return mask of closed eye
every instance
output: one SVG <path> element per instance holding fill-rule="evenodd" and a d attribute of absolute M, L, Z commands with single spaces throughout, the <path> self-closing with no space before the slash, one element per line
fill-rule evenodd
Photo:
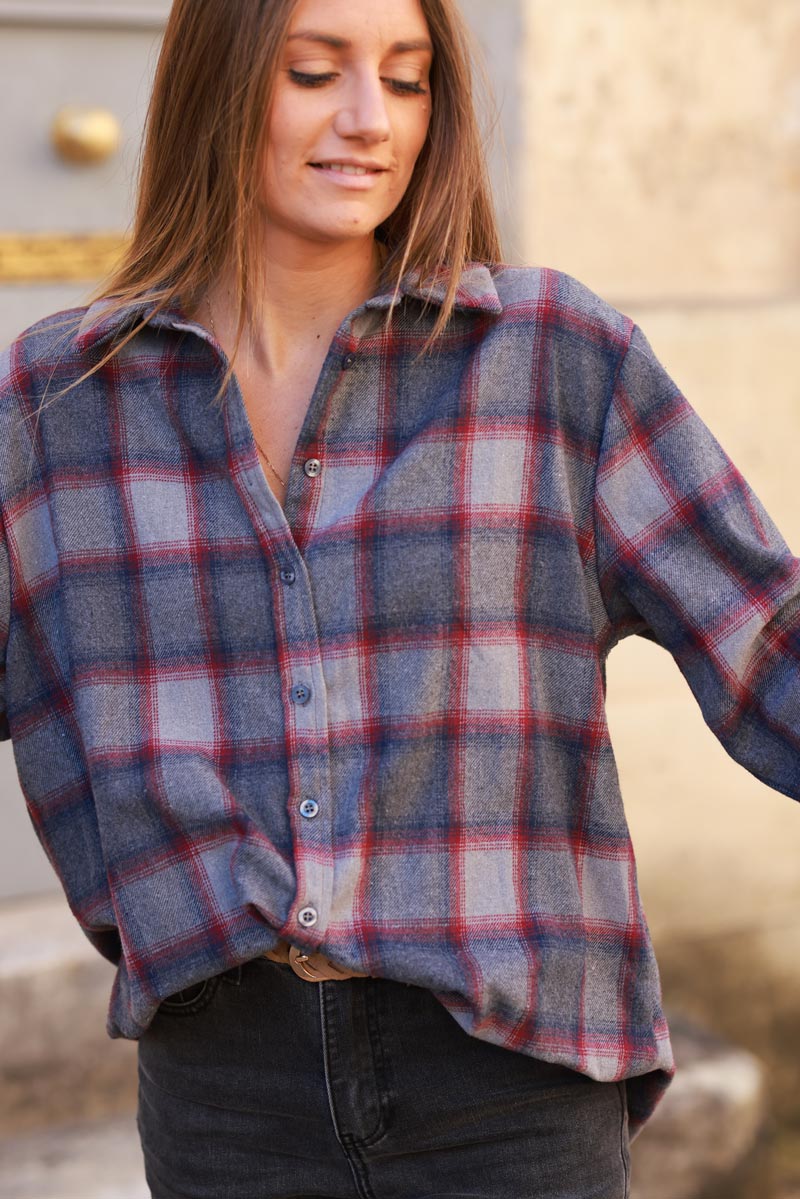
<path fill-rule="evenodd" d="M 289 69 L 288 73 L 291 80 L 298 85 L 311 88 L 316 87 L 320 87 L 332 81 L 337 77 L 335 72 L 319 74 L 315 74 L 300 72 L 293 69 Z"/>
<path fill-rule="evenodd" d="M 339 77 L 337 72 L 315 73 L 301 72 L 290 68 L 288 72 L 290 79 L 299 86 L 309 88 L 317 88 L 322 87 Z M 382 82 L 386 83 L 397 95 L 427 95 L 427 90 L 421 82 L 411 81 L 382 77 Z"/>
<path fill-rule="evenodd" d="M 423 95 L 427 94 L 427 90 L 420 82 L 416 82 L 385 78 L 381 80 L 393 88 L 396 92 L 400 94 Z"/>

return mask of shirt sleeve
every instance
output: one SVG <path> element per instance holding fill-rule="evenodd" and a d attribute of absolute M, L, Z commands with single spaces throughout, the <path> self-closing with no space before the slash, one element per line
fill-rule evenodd
<path fill-rule="evenodd" d="M 751 489 L 654 355 L 640 328 L 634 326 L 629 347 L 621 364 L 605 422 L 595 484 L 594 507 L 598 578 L 609 621 L 611 643 L 632 632 L 654 639 L 671 652 L 696 697 L 706 721 L 729 754 L 755 776 L 782 793 L 800 800 L 800 564 Z"/>
<path fill-rule="evenodd" d="M 9 559 L 2 520 L 0 516 L 0 740 L 8 740 L 10 736 L 7 716 L 6 699 L 6 657 L 10 617 L 10 582 Z"/>

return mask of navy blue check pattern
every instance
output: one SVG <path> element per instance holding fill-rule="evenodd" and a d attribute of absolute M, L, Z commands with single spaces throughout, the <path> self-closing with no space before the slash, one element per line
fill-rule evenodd
<path fill-rule="evenodd" d="M 675 1070 L 604 711 L 604 664 L 612 645 L 631 633 L 657 639 L 676 659 L 712 728 L 732 757 L 773 788 L 800 799 L 800 566 L 746 483 L 658 362 L 639 328 L 573 279 L 554 271 L 472 265 L 461 278 L 455 313 L 434 353 L 420 356 L 446 287 L 405 279 L 398 297 L 381 292 L 348 317 L 333 340 L 296 446 L 284 511 L 267 485 L 235 379 L 222 403 L 214 401 L 226 361 L 210 333 L 179 310 L 157 314 L 116 358 L 60 397 L 137 317 L 137 309 L 111 316 L 102 304 L 47 319 L 15 343 L 0 361 L 0 730 L 11 739 L 30 813 L 82 928 L 117 968 L 108 1024 L 112 1036 L 139 1037 L 165 996 L 272 948 L 280 936 L 351 968 L 429 988 L 469 1034 L 604 1080 L 627 1079 L 633 1132 L 650 1114 Z"/>

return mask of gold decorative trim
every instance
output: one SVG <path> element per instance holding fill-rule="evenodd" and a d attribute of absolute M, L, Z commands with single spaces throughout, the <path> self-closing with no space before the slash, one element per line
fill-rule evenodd
<path fill-rule="evenodd" d="M 23 284 L 77 281 L 91 282 L 109 273 L 119 261 L 127 243 L 121 233 L 70 234 L 0 234 L 0 284 L 15 283 Z"/>

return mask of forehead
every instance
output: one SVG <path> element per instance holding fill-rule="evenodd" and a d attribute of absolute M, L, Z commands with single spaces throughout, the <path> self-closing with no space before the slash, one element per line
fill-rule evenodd
<path fill-rule="evenodd" d="M 430 39 L 430 34 L 420 0 L 299 0 L 293 14 L 288 33 L 290 39 L 299 40 L 298 35 L 305 33 L 321 34 L 355 46 L 374 45 L 386 48 L 396 43 L 405 43 Z"/>

